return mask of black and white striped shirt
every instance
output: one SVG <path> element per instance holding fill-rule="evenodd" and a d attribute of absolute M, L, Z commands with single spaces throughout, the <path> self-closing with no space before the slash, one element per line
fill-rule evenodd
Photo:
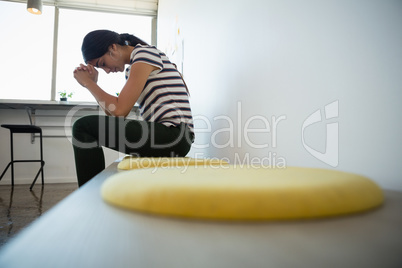
<path fill-rule="evenodd" d="M 146 63 L 159 68 L 150 74 L 144 88 L 137 101 L 139 106 L 142 118 L 147 121 L 157 122 L 169 126 L 177 126 L 181 123 L 186 123 L 193 133 L 193 120 L 189 101 L 189 97 L 187 89 L 182 77 L 178 71 L 165 54 L 152 46 L 138 44 L 134 49 L 131 55 L 130 65 L 126 70 L 126 78 L 127 80 L 133 63 L 140 62 Z"/>

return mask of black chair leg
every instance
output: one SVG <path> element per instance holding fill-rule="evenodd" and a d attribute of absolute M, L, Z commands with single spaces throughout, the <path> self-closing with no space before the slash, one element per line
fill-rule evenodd
<path fill-rule="evenodd" d="M 10 130 L 10 136 L 11 152 L 11 172 L 12 188 L 14 185 L 14 164 L 13 147 L 13 134 Z"/>
<path fill-rule="evenodd" d="M 12 165 L 12 162 L 8 163 L 8 164 L 4 170 L 0 177 L 0 182 L 1 180 L 10 166 Z"/>
<path fill-rule="evenodd" d="M 31 191 L 40 173 L 42 172 L 42 180 L 43 178 L 43 165 L 41 162 L 41 167 L 35 177 L 35 178 L 30 187 L 30 189 Z M 43 186 L 43 181 L 42 184 Z"/>
<path fill-rule="evenodd" d="M 41 156 L 40 162 L 41 166 L 38 172 L 35 177 L 35 178 L 30 187 L 30 189 L 31 191 L 33 187 L 36 182 L 37 179 L 40 173 L 41 173 L 42 185 L 43 188 L 44 184 L 44 168 L 45 162 L 43 160 L 43 149 L 42 138 L 42 134 L 40 131 L 40 158 Z"/>
<path fill-rule="evenodd" d="M 42 174 L 41 172 L 42 180 L 42 187 L 44 184 L 44 170 L 43 168 L 45 163 L 43 159 L 43 148 L 42 135 L 42 131 L 40 134 L 40 152 L 41 160 L 41 164 Z"/>

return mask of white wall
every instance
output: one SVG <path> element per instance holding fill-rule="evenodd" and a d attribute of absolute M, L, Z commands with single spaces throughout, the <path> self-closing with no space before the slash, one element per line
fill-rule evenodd
<path fill-rule="evenodd" d="M 75 168 L 74 158 L 72 146 L 70 140 L 65 137 L 49 138 L 43 137 L 43 150 L 45 165 L 44 169 L 45 183 L 77 183 Z M 39 146 L 39 139 L 35 139 L 34 144 L 31 144 L 31 139 L 30 134 L 14 134 L 14 160 L 29 159 L 40 159 Z M 31 184 L 35 176 L 39 169 L 39 163 L 15 163 L 15 184 Z M 18 110 L 0 109 L 0 124 L 29 124 L 29 118 L 26 110 Z M 9 130 L 4 128 L 0 128 L 0 146 L 1 150 L 0 159 L 0 168 L 2 172 L 10 160 L 10 143 Z M 65 118 L 61 117 L 51 118 L 38 116 L 36 120 L 37 125 L 46 126 L 55 126 L 59 125 L 63 126 L 65 123 Z M 54 128 L 42 127 L 43 135 L 62 135 L 69 131 L 69 128 Z M 105 155 L 106 165 L 108 165 L 123 155 L 109 149 L 104 149 Z M 0 183 L 1 185 L 11 184 L 11 166 Z M 66 113 L 69 111 L 44 111 L 37 110 L 36 113 L 43 116 L 47 114 L 53 115 Z M 41 184 L 41 177 L 39 177 L 37 183 Z"/>
<path fill-rule="evenodd" d="M 196 146 L 209 144 L 209 148 L 193 148 L 191 156 L 228 158 L 234 165 L 248 156 L 256 162 L 260 160 L 267 165 L 270 156 L 272 165 L 285 162 L 289 166 L 302 166 L 328 168 L 357 173 L 368 176 L 385 188 L 402 190 L 402 142 L 402 105 L 402 2 L 389 0 L 321 1 L 316 0 L 298 1 L 287 0 L 281 1 L 253 0 L 247 1 L 225 0 L 159 0 L 158 27 L 158 47 L 164 50 L 171 44 L 176 20 L 180 28 L 180 33 L 184 41 L 184 74 L 191 93 L 191 102 L 197 129 Z M 326 123 L 333 123 L 340 131 L 328 130 L 334 136 L 328 139 L 328 146 L 339 144 L 329 157 L 338 161 L 333 167 L 311 155 L 303 145 L 301 132 L 304 121 L 319 108 L 322 112 L 323 120 L 306 128 L 304 142 L 313 149 L 324 153 L 326 145 Z M 247 136 L 238 134 L 246 128 L 245 121 L 252 120 L 250 128 L 263 128 L 265 118 L 270 124 L 270 132 L 252 133 Z M 337 117 L 325 121 L 324 107 L 332 102 L 338 110 Z M 275 137 L 272 117 L 281 118 L 287 117 L 278 123 Z M 211 121 L 211 131 L 204 133 L 207 126 L 203 117 Z M 270 146 L 262 148 L 247 144 L 246 137 L 254 144 Z M 233 121 L 232 131 L 227 130 L 232 124 L 223 115 Z"/>

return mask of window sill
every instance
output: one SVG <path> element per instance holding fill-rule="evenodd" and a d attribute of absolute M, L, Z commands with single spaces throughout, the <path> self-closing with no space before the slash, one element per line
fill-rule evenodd
<path fill-rule="evenodd" d="M 78 106 L 84 108 L 96 109 L 100 106 L 95 102 L 89 102 L 67 101 L 56 101 L 34 100 L 22 100 L 4 99 L 0 99 L 0 109 L 25 109 L 27 108 L 37 110 L 35 109 L 48 110 L 69 110 L 73 107 Z"/>
<path fill-rule="evenodd" d="M 0 109 L 20 109 L 43 110 L 69 110 L 75 107 L 80 107 L 80 109 L 92 109 L 92 110 L 100 108 L 97 102 L 93 102 L 71 101 L 57 101 L 35 100 L 24 100 L 4 99 L 0 99 Z M 138 106 L 134 106 L 132 109 L 132 112 L 138 112 Z"/>

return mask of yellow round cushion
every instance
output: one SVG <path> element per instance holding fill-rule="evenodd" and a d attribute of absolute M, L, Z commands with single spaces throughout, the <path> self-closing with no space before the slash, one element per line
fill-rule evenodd
<path fill-rule="evenodd" d="M 217 166 L 224 165 L 228 165 L 228 162 L 218 159 L 201 159 L 185 157 L 140 157 L 126 156 L 120 161 L 118 165 L 118 169 L 124 170 L 139 169 L 144 168 L 167 167 L 193 166 L 199 166 L 210 165 Z"/>
<path fill-rule="evenodd" d="M 383 201 L 383 195 L 381 189 L 368 178 L 354 174 L 331 170 L 307 168 L 289 167 L 282 169 L 257 168 L 248 166 L 241 167 L 228 165 L 219 167 L 209 166 L 189 166 L 149 169 L 140 169 L 121 172 L 110 177 L 102 184 L 101 195 L 106 202 L 124 208 L 144 212 L 170 216 L 206 219 L 229 220 L 275 220 L 312 218 L 334 216 L 364 211 L 379 206 Z"/>

